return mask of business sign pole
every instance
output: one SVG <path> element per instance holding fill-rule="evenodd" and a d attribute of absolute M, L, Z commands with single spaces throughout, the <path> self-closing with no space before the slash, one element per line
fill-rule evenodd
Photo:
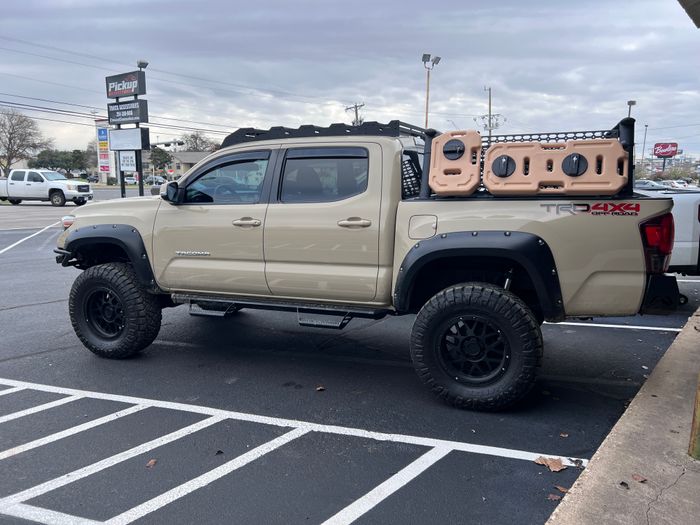
<path fill-rule="evenodd" d="M 139 124 L 148 122 L 148 108 L 147 101 L 137 97 L 146 93 L 145 73 L 142 68 L 143 63 L 139 62 L 139 70 L 117 75 L 106 77 L 106 85 L 107 97 L 117 101 L 108 105 L 108 115 L 109 123 L 115 125 L 116 129 L 110 132 L 110 149 L 114 151 L 117 159 L 120 182 L 121 196 L 126 197 L 126 190 L 124 178 L 125 171 L 136 171 L 138 175 L 138 188 L 140 197 L 144 195 L 142 163 L 142 149 L 150 149 L 150 143 L 147 128 L 141 128 Z M 122 129 L 122 124 L 135 124 L 135 128 Z M 128 101 L 121 101 L 122 97 L 134 97 Z"/>

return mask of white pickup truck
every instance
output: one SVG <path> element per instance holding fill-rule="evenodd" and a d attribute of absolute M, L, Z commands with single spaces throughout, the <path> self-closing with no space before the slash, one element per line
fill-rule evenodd
<path fill-rule="evenodd" d="M 669 271 L 690 275 L 700 275 L 700 188 L 689 187 L 688 189 L 636 189 L 637 193 L 653 197 L 672 197 L 674 205 L 672 210 L 675 226 L 674 245 L 669 267 Z"/>
<path fill-rule="evenodd" d="M 55 206 L 63 206 L 69 200 L 80 206 L 93 199 L 93 193 L 88 183 L 70 180 L 58 172 L 42 169 L 15 169 L 10 171 L 9 178 L 0 178 L 0 200 L 9 202 L 15 206 L 24 200 L 49 201 Z"/>

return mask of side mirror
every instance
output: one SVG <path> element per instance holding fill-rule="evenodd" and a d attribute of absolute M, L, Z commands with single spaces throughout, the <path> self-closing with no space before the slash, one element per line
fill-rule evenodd
<path fill-rule="evenodd" d="M 161 186 L 161 190 L 160 194 L 162 199 L 174 204 L 182 202 L 184 195 L 184 190 L 178 187 L 177 182 L 173 181 L 168 183 Z"/>

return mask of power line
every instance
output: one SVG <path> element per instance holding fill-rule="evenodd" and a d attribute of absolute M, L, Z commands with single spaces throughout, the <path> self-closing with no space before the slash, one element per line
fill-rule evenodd
<path fill-rule="evenodd" d="M 62 115 L 79 118 L 87 118 L 93 120 L 99 118 L 107 118 L 103 115 L 98 115 L 83 113 L 75 111 L 56 108 L 50 108 L 43 106 L 38 106 L 10 101 L 0 100 L 0 106 L 23 110 Z M 157 123 L 149 123 L 149 128 L 158 128 L 185 131 L 187 132 L 198 131 L 206 133 L 221 134 L 226 135 L 230 131 L 215 130 L 204 128 Z"/>

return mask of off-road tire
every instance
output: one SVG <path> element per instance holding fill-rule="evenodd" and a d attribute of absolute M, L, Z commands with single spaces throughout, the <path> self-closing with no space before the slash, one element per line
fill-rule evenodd
<path fill-rule="evenodd" d="M 65 196 L 63 192 L 59 190 L 55 190 L 50 194 L 49 198 L 52 205 L 57 207 L 61 207 L 65 205 L 66 201 Z"/>
<path fill-rule="evenodd" d="M 9 199 L 10 204 L 13 205 L 18 205 L 23 201 L 20 199 Z"/>
<path fill-rule="evenodd" d="M 515 295 L 499 287 L 485 283 L 466 283 L 447 288 L 436 294 L 421 308 L 414 322 L 411 337 L 411 355 L 415 369 L 422 381 L 439 397 L 448 403 L 460 408 L 490 411 L 505 409 L 517 403 L 528 393 L 534 384 L 543 346 L 539 323 L 530 308 Z M 498 365 L 493 373 L 500 374 L 482 384 L 474 384 L 469 377 L 450 372 L 450 366 L 472 366 L 467 361 L 479 353 L 478 342 L 468 347 L 468 351 L 462 350 L 475 336 L 464 323 L 481 323 L 492 331 L 486 337 L 496 338 L 503 349 L 502 366 Z M 468 332 L 466 336 L 459 335 L 461 343 L 455 344 L 452 327 L 459 331 Z M 455 352 L 459 353 L 458 361 L 450 361 Z M 444 365 L 446 361 L 459 364 Z"/>
<path fill-rule="evenodd" d="M 151 344 L 158 334 L 161 324 L 161 307 L 156 296 L 148 293 L 143 289 L 130 265 L 123 263 L 108 263 L 88 268 L 76 279 L 71 289 L 69 300 L 69 312 L 72 325 L 78 337 L 89 350 L 101 357 L 119 359 L 133 356 Z M 122 306 L 119 309 L 121 317 L 114 335 L 106 336 L 100 320 L 93 314 L 95 297 L 105 294 Z"/>

